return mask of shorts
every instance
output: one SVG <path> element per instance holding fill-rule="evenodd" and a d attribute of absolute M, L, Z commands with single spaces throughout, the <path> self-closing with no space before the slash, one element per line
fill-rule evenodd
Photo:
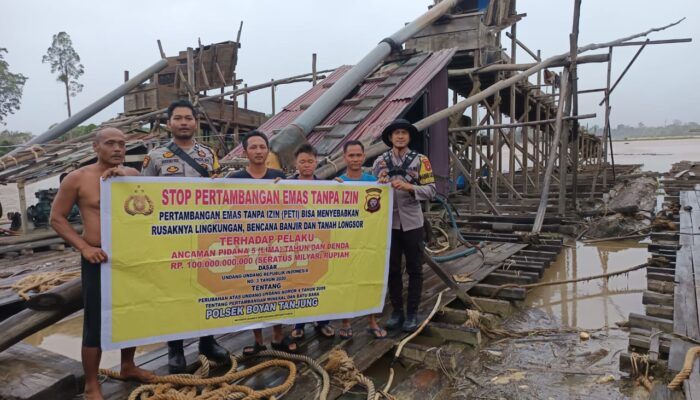
<path fill-rule="evenodd" d="M 92 263 L 81 256 L 81 272 L 82 290 L 84 309 L 82 347 L 101 347 L 101 282 L 100 275 L 101 263 Z"/>

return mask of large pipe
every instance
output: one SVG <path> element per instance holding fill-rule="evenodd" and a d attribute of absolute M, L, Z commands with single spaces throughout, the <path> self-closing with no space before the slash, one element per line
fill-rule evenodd
<path fill-rule="evenodd" d="M 270 149 L 284 164 L 288 165 L 292 163 L 292 153 L 298 145 L 306 142 L 306 136 L 359 84 L 390 54 L 393 49 L 398 49 L 407 40 L 423 29 L 431 24 L 457 4 L 457 0 L 443 0 L 418 18 L 387 38 L 382 40 L 377 46 L 337 81 L 303 113 L 273 137 L 270 142 Z M 272 164 L 276 161 L 273 156 Z"/>
<path fill-rule="evenodd" d="M 165 68 L 168 64 L 167 59 L 161 59 L 142 72 L 132 78 L 77 113 L 38 136 L 11 151 L 6 155 L 11 155 L 28 147 L 35 144 L 42 144 L 55 139 L 66 133 L 105 108 L 125 95 L 130 91 Z"/>

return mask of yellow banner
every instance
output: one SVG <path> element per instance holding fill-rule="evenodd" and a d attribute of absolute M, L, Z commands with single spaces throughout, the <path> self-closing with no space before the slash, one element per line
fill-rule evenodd
<path fill-rule="evenodd" d="M 102 345 L 105 350 L 268 326 L 277 323 L 286 324 L 352 317 L 381 312 L 385 295 L 389 255 L 393 192 L 388 186 L 365 182 L 304 181 L 284 180 L 276 184 L 268 181 L 190 178 L 131 177 L 105 180 L 101 187 L 101 215 L 102 243 L 110 259 L 101 267 L 102 311 Z"/>

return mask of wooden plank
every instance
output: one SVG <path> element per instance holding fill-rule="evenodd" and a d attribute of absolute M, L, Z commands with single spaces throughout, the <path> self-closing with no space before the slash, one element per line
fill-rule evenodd
<path fill-rule="evenodd" d="M 674 333 L 696 339 L 700 339 L 700 330 L 698 324 L 698 307 L 695 288 L 695 280 L 693 276 L 693 271 L 692 248 L 685 247 L 679 250 L 676 266 L 676 278 L 677 284 L 674 291 L 674 325 L 673 329 Z"/>
<path fill-rule="evenodd" d="M 656 328 L 662 331 L 667 332 L 673 332 L 673 322 L 669 320 L 654 317 L 650 317 L 645 315 L 634 313 L 629 313 L 629 322 L 631 327 L 638 327 L 648 329 Z"/>
<path fill-rule="evenodd" d="M 687 380 L 683 384 L 683 391 L 687 400 L 700 400 L 700 360 L 696 357 L 691 374 Z"/>
<path fill-rule="evenodd" d="M 423 333 L 429 337 L 439 337 L 446 341 L 451 341 L 469 344 L 475 346 L 479 346 L 482 341 L 480 330 L 475 328 L 468 328 L 464 326 L 435 322 L 430 322 L 426 327 Z"/>
<path fill-rule="evenodd" d="M 67 400 L 72 399 L 81 392 L 83 381 L 82 367 L 80 363 L 61 355 L 26 344 L 20 343 L 0 354 L 0 399 L 17 400 Z"/>

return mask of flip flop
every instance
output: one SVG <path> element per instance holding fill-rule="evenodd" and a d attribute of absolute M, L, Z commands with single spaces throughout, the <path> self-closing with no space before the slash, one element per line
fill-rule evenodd
<path fill-rule="evenodd" d="M 324 324 L 322 325 L 316 325 L 315 328 L 316 332 L 326 338 L 334 338 L 335 336 L 335 329 L 329 324 Z"/>
<path fill-rule="evenodd" d="M 299 348 L 296 344 L 290 337 L 286 336 L 280 343 L 271 342 L 271 346 L 274 350 L 286 352 L 290 353 L 295 354 L 299 352 Z M 294 349 L 290 348 L 291 345 L 294 345 L 296 347 Z"/>
<path fill-rule="evenodd" d="M 243 351 L 243 355 L 247 357 L 254 356 L 263 351 L 268 349 L 265 345 L 258 344 L 256 341 L 253 346 L 248 346 L 244 347 Z"/>
<path fill-rule="evenodd" d="M 291 337 L 296 340 L 303 340 L 305 336 L 305 332 L 304 329 L 303 329 L 296 328 L 291 331 Z"/>
<path fill-rule="evenodd" d="M 347 328 L 340 328 L 339 331 L 339 336 L 341 339 L 342 340 L 347 340 L 352 338 L 353 336 L 353 332 L 351 327 Z"/>
<path fill-rule="evenodd" d="M 385 339 L 387 336 L 387 331 L 381 328 L 369 328 L 368 327 L 367 332 L 373 335 L 375 339 Z"/>

